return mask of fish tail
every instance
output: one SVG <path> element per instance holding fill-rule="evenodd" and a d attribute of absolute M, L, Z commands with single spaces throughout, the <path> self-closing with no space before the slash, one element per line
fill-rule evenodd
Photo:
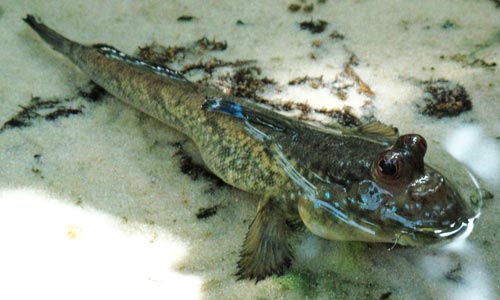
<path fill-rule="evenodd" d="M 33 15 L 28 14 L 23 20 L 46 42 L 50 45 L 57 51 L 69 57 L 75 47 L 80 46 L 79 44 L 68 39 L 50 28 L 41 22 L 36 19 Z"/>
<path fill-rule="evenodd" d="M 244 113 L 242 105 L 226 100 L 222 98 L 206 98 L 202 106 L 202 109 L 212 112 L 219 112 L 224 113 L 239 119 L 247 119 L 247 117 Z"/>

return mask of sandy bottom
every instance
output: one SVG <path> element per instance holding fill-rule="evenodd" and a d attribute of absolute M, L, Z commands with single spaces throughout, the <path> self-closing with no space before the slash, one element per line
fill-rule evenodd
<path fill-rule="evenodd" d="M 30 103 L 32 97 L 65 100 L 81 112 L 51 120 L 35 118 L 31 125 L 0 130 L 0 236 L 2 240 L 0 255 L 0 299 L 50 298 L 55 299 L 352 299 L 497 299 L 500 294 L 499 237 L 498 233 L 500 160 L 500 69 L 500 10 L 493 1 L 327 1 L 323 4 L 313 1 L 300 5 L 314 4 L 313 12 L 290 12 L 287 1 L 231 1 L 227 2 L 185 1 L 121 1 L 114 5 L 99 1 L 44 1 L 44 5 L 23 1 L 3 1 L 0 5 L 0 26 L 2 62 L 0 66 L 0 127 Z M 270 98 L 306 103 L 316 108 L 350 107 L 359 116 L 368 115 L 398 127 L 401 132 L 418 132 L 428 139 L 430 161 L 450 166 L 450 156 L 441 154 L 445 148 L 476 172 L 482 187 L 493 196 L 485 198 L 482 214 L 470 238 L 452 247 L 413 249 L 397 248 L 389 252 L 387 245 L 324 241 L 306 232 L 293 237 L 297 259 L 286 276 L 270 278 L 259 283 L 234 280 L 239 249 L 258 202 L 256 197 L 228 187 L 218 187 L 204 176 L 194 180 L 180 171 L 181 160 L 173 143 L 185 141 L 184 137 L 107 96 L 96 104 L 86 100 L 77 93 L 89 79 L 61 56 L 50 50 L 20 19 L 27 13 L 33 13 L 72 39 L 87 43 L 104 42 L 129 53 L 153 41 L 163 45 L 183 45 L 204 37 L 227 41 L 228 49 L 212 55 L 227 60 L 254 59 L 264 75 L 274 79 L 284 88 L 268 92 Z M 435 119 L 419 114 L 416 104 L 422 95 L 420 81 L 442 78 L 461 84 L 467 91 L 473 103 L 473 110 L 452 118 Z M 374 92 L 371 96 L 346 86 L 347 100 L 341 100 L 331 90 L 288 87 L 287 82 L 299 76 L 323 76 L 325 80 L 334 80 L 341 75 L 346 62 L 353 53 L 360 60 L 354 71 Z M 324 32 L 316 34 L 300 29 L 299 22 L 312 20 L 326 20 L 329 24 Z M 195 217 L 199 209 L 217 206 L 216 214 L 204 219 Z M 176 20 L 181 16 L 194 16 L 193 20 L 185 22 Z"/>

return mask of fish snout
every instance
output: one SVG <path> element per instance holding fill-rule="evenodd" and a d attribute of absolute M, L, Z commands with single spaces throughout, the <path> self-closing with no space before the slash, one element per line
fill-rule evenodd
<path fill-rule="evenodd" d="M 438 238 L 443 237 L 449 238 L 458 234 L 464 230 L 469 222 L 469 219 L 473 218 L 475 214 L 468 206 L 466 202 L 452 185 L 440 173 L 428 173 L 410 184 L 409 193 L 414 207 L 419 207 L 414 212 L 415 229 L 420 232 L 425 232 Z"/>

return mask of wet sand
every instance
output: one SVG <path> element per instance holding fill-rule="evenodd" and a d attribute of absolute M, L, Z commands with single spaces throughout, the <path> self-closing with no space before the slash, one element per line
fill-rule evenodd
<path fill-rule="evenodd" d="M 460 2 L 452 1 L 327 1 L 323 4 L 315 1 L 303 4 L 299 11 L 291 12 L 287 1 L 232 1 L 207 4 L 203 1 L 123 1 L 118 4 L 105 4 L 100 1 L 46 1 L 42 4 L 26 1 L 5 1 L 0 4 L 1 43 L 0 128 L 29 105 L 33 97 L 56 102 L 49 113 L 64 108 L 55 119 L 33 116 L 31 123 L 0 130 L 0 234 L 3 238 L 0 259 L 0 298 L 19 299 L 38 297 L 64 298 L 237 299 L 496 299 L 500 293 L 498 217 L 500 210 L 499 194 L 500 112 L 500 37 L 500 10 L 493 1 Z M 241 59 L 255 60 L 262 73 L 277 82 L 280 88 L 263 91 L 262 95 L 279 103 L 290 100 L 318 109 L 336 109 L 349 106 L 354 115 L 396 125 L 402 133 L 416 132 L 428 138 L 429 150 L 428 160 L 445 166 L 452 165 L 442 149 L 448 148 L 478 174 L 480 185 L 494 196 L 485 198 L 482 214 L 469 239 L 458 248 L 388 249 L 390 245 L 326 241 L 305 232 L 295 234 L 293 242 L 298 257 L 286 276 L 269 278 L 261 282 L 235 281 L 237 256 L 258 201 L 256 197 L 229 187 L 221 187 L 202 175 L 195 180 L 183 173 L 176 143 L 186 141 L 183 136 L 106 95 L 92 102 L 79 92 L 87 87 L 88 78 L 68 61 L 47 47 L 20 19 L 30 12 L 68 37 L 84 43 L 107 43 L 130 54 L 146 44 L 187 45 L 203 37 L 227 42 L 227 49 L 207 55 L 230 61 Z M 420 114 L 417 105 L 424 92 L 420 82 L 444 78 L 465 88 L 473 104 L 472 110 L 453 117 L 438 119 Z M 288 86 L 289 81 L 302 76 L 319 77 L 342 86 L 346 99 L 326 87 Z M 342 79 L 345 65 L 354 54 L 359 62 L 351 68 L 373 92 L 373 96 L 363 92 L 352 78 Z M 301 29 L 300 22 L 322 19 L 329 23 L 321 34 Z M 196 216 L 200 209 L 217 206 L 215 215 L 200 219 Z M 314 4 L 312 12 L 303 11 L 306 4 Z M 42 104 L 36 112 L 48 116 Z M 182 16 L 194 16 L 190 21 L 177 20 Z M 324 115 L 314 114 L 311 118 L 327 119 Z"/>

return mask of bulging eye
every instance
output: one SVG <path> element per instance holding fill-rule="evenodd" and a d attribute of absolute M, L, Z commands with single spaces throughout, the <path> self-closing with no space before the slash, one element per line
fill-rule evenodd
<path fill-rule="evenodd" d="M 397 166 L 394 162 L 390 160 L 389 160 L 384 159 L 380 160 L 378 165 L 379 167 L 379 172 L 384 175 L 389 176 L 394 176 L 397 172 Z"/>
<path fill-rule="evenodd" d="M 422 156 L 425 155 L 427 148 L 427 143 L 425 139 L 421 136 L 416 134 L 415 143 L 420 150 Z"/>
<path fill-rule="evenodd" d="M 395 154 L 388 153 L 380 158 L 376 164 L 376 170 L 378 175 L 386 179 L 393 180 L 399 178 L 400 173 L 402 166 L 403 161 L 401 157 Z"/>
<path fill-rule="evenodd" d="M 421 135 L 415 134 L 408 134 L 400 137 L 401 141 L 396 144 L 400 147 L 408 150 L 423 157 L 425 155 L 427 148 L 427 143 L 425 139 Z"/>

